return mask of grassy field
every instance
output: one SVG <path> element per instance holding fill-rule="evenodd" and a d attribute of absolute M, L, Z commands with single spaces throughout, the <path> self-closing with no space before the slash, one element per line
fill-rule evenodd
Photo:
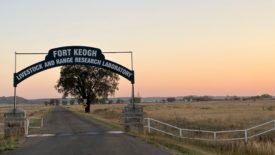
<path fill-rule="evenodd" d="M 207 130 L 220 130 L 243 129 L 247 128 L 275 119 L 275 101 L 213 101 L 209 102 L 178 103 L 166 103 L 158 104 L 160 103 L 143 104 L 144 107 L 145 117 L 149 117 L 163 121 L 183 128 L 187 128 Z M 267 134 L 269 135 L 252 140 L 247 144 L 241 141 L 234 142 L 210 143 L 186 140 L 179 140 L 169 137 L 157 134 L 146 135 L 139 135 L 139 137 L 151 143 L 161 144 L 163 146 L 177 150 L 182 154 L 241 154 L 264 154 L 271 155 L 275 154 L 275 138 L 274 133 Z M 112 105 L 92 105 L 92 112 L 91 116 L 102 121 L 105 121 L 111 124 L 121 126 L 122 124 L 122 113 L 123 104 L 114 104 Z M 72 110 L 82 113 L 83 111 L 83 107 L 79 105 L 77 106 L 73 106 Z"/>
<path fill-rule="evenodd" d="M 19 104 L 17 107 L 17 108 L 25 110 L 28 118 L 33 118 L 31 117 L 39 118 L 43 117 L 50 109 L 52 107 L 47 107 L 43 105 L 37 105 L 23 104 Z M 21 139 L 18 137 L 4 138 L 4 135 L 2 134 L 1 133 L 0 138 L 0 153 L 4 152 L 2 151 L 10 150 L 17 146 L 17 144 L 23 139 Z M 0 122 L 1 124 L 4 123 L 4 113 L 14 108 L 13 107 L 12 105 L 1 105 L 0 108 Z M 3 126 L 4 128 L 3 124 L 0 128 L 2 133 L 3 133 Z"/>
<path fill-rule="evenodd" d="M 49 112 L 47 111 L 52 107 L 41 105 L 23 104 L 18 104 L 17 107 L 18 109 L 22 109 L 26 111 L 27 117 L 41 117 L 43 116 L 45 112 Z M 0 105 L 0 122 L 1 124 L 4 120 L 4 113 L 8 111 L 13 109 L 13 105 Z"/>
<path fill-rule="evenodd" d="M 247 101 L 243 102 L 231 101 L 213 101 L 211 102 L 195 102 L 187 104 L 177 103 L 160 103 L 142 104 L 144 108 L 145 117 L 149 117 L 173 124 L 184 128 L 192 128 L 209 129 L 216 130 L 239 129 L 245 128 L 269 121 L 275 119 L 275 101 L 261 101 L 251 102 Z M 114 104 L 110 105 L 106 104 L 96 104 L 92 106 L 92 113 L 103 118 L 109 119 L 114 122 L 121 123 L 122 111 L 124 104 Z M 73 107 L 79 111 L 83 111 L 83 107 L 79 105 L 77 106 Z"/>

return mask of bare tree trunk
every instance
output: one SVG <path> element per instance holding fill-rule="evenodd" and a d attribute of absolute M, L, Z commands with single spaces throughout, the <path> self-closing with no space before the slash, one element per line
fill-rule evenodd
<path fill-rule="evenodd" d="M 85 109 L 85 113 L 90 113 L 90 111 L 91 99 L 87 99 L 87 101 Z"/>
<path fill-rule="evenodd" d="M 86 107 L 85 108 L 85 113 L 90 113 L 90 103 L 87 103 Z"/>

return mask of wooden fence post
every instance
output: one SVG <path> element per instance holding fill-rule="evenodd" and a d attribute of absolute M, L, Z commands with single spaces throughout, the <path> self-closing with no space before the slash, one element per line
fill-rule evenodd
<path fill-rule="evenodd" d="M 41 119 L 41 128 L 42 128 L 44 123 L 44 119 L 42 117 Z"/>
<path fill-rule="evenodd" d="M 150 118 L 148 118 L 147 125 L 148 129 L 148 133 L 151 133 L 151 127 Z"/>
<path fill-rule="evenodd" d="M 245 138 L 244 136 L 245 140 L 245 143 L 249 142 L 248 141 L 248 133 L 247 129 L 244 130 L 245 134 L 244 132 Z"/>

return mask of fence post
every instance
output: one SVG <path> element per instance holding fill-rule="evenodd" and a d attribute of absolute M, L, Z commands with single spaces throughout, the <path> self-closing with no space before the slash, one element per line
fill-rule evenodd
<path fill-rule="evenodd" d="M 217 139 L 217 132 L 213 132 L 214 134 L 214 141 L 218 140 Z"/>
<path fill-rule="evenodd" d="M 151 129 L 150 118 L 148 118 L 147 125 L 148 129 L 148 133 L 151 133 Z"/>
<path fill-rule="evenodd" d="M 42 117 L 41 119 L 41 129 L 43 126 L 43 121 L 44 121 Z"/>
<path fill-rule="evenodd" d="M 26 122 L 26 133 L 25 131 L 26 136 L 28 136 L 29 128 L 29 119 L 27 119 Z"/>
<path fill-rule="evenodd" d="M 179 134 L 181 138 L 182 136 L 182 129 L 179 129 Z"/>
<path fill-rule="evenodd" d="M 245 134 L 245 138 L 244 136 L 245 140 L 245 143 L 249 142 L 248 141 L 248 133 L 247 129 L 244 130 Z"/>

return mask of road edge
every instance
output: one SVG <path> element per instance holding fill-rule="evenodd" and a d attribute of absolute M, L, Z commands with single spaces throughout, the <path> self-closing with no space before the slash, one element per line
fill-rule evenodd
<path fill-rule="evenodd" d="M 182 147 L 178 145 L 169 143 L 170 142 L 166 143 L 165 140 L 161 141 L 153 136 L 144 134 L 140 134 L 131 132 L 129 133 L 124 133 L 127 135 L 131 137 L 146 143 L 149 144 L 153 145 L 160 149 L 169 153 L 173 155 L 180 155 L 184 154 L 193 155 L 208 155 L 208 153 L 196 150 L 192 150 L 188 147 Z M 121 125 L 108 121 L 108 120 L 92 114 L 93 113 L 87 113 L 89 114 L 80 111 L 76 111 L 75 109 L 68 107 L 64 107 L 75 114 L 88 120 L 103 126 L 104 127 L 111 129 L 118 129 L 123 130 L 123 128 Z"/>

